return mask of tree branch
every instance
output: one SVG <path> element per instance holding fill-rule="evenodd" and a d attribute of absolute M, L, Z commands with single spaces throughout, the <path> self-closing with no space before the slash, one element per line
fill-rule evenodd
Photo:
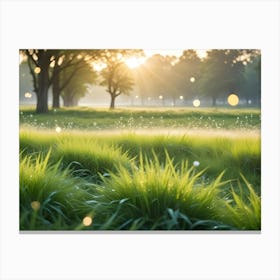
<path fill-rule="evenodd" d="M 36 67 L 39 67 L 39 65 L 37 61 L 33 58 L 33 54 L 30 54 L 28 50 L 26 50 L 26 54 L 32 61 L 34 63 Z"/>

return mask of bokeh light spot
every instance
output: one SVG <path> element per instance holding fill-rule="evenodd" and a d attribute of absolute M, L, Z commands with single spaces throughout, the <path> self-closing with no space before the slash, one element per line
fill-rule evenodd
<path fill-rule="evenodd" d="M 195 81 L 195 77 L 191 77 L 190 80 L 190 82 L 194 83 Z"/>
<path fill-rule="evenodd" d="M 31 98 L 32 96 L 32 94 L 28 92 L 27 92 L 24 94 L 25 98 Z"/>
<path fill-rule="evenodd" d="M 193 106 L 195 107 L 199 107 L 200 105 L 200 100 L 199 99 L 195 99 L 193 102 Z"/>
<path fill-rule="evenodd" d="M 34 211 L 38 211 L 40 208 L 40 202 L 38 201 L 32 201 L 31 204 L 31 206 Z"/>
<path fill-rule="evenodd" d="M 62 131 L 61 127 L 56 127 L 56 129 L 55 129 L 57 133 L 60 133 Z"/>
<path fill-rule="evenodd" d="M 86 226 L 90 226 L 92 223 L 92 218 L 89 216 L 85 216 L 87 217 L 84 217 L 83 221 L 83 225 Z"/>
<path fill-rule="evenodd" d="M 41 72 L 41 68 L 40 67 L 36 67 L 34 70 L 35 73 L 38 74 Z"/>
<path fill-rule="evenodd" d="M 229 105 L 234 106 L 238 105 L 239 101 L 239 97 L 235 94 L 231 94 L 229 95 L 227 100 Z"/>

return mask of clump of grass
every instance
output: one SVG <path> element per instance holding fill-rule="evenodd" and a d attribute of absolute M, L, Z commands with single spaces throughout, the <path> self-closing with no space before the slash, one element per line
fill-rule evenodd
<path fill-rule="evenodd" d="M 196 170 L 194 166 L 190 167 L 186 161 L 175 165 L 166 151 L 166 161 L 162 164 L 154 153 L 153 158 L 141 155 L 139 164 L 132 165 L 129 170 L 123 165 L 119 165 L 116 172 L 112 171 L 102 177 L 103 182 L 99 184 L 90 184 L 79 177 L 73 177 L 69 169 L 61 170 L 61 162 L 52 165 L 49 161 L 51 154 L 50 150 L 45 157 L 41 154 L 26 156 L 21 155 L 20 164 L 20 230 L 82 230 L 86 229 L 97 230 L 223 230 L 238 229 L 243 230 L 247 229 L 253 230 L 260 229 L 260 199 L 248 182 L 243 178 L 249 190 L 248 197 L 242 193 L 238 194 L 232 189 L 232 201 L 228 201 L 222 194 L 222 186 L 229 182 L 222 180 L 223 172 L 215 180 L 206 183 L 202 177 L 203 171 Z M 87 225 L 82 221 L 85 217 L 94 220 Z"/>
<path fill-rule="evenodd" d="M 253 188 L 243 175 L 241 175 L 247 189 L 246 191 L 239 181 L 239 190 L 238 194 L 234 189 L 231 190 L 232 200 L 229 200 L 226 204 L 226 211 L 220 215 L 222 219 L 229 222 L 237 228 L 241 230 L 252 230 L 261 229 L 261 200 L 260 196 L 258 196 Z"/>
<path fill-rule="evenodd" d="M 90 174 L 95 175 L 99 173 L 103 174 L 111 171 L 116 172 L 119 166 L 123 166 L 124 168 L 131 169 L 131 160 L 126 153 L 121 152 L 120 148 L 104 144 L 105 143 L 98 142 L 93 139 L 83 139 L 82 137 L 72 138 L 66 138 L 59 142 L 56 147 L 56 153 L 54 156 L 56 159 L 61 157 L 64 165 L 68 165 L 71 164 L 71 167 L 77 170 L 81 170 L 83 173 L 86 169 Z"/>
<path fill-rule="evenodd" d="M 161 164 L 155 154 L 152 159 L 147 157 L 141 157 L 139 166 L 130 171 L 121 166 L 116 174 L 111 173 L 109 178 L 103 178 L 103 184 L 97 187 L 97 192 L 99 196 L 98 202 L 95 206 L 97 210 L 95 211 L 101 215 L 100 220 L 110 218 L 111 223 L 106 225 L 106 229 L 112 229 L 116 228 L 125 229 L 174 229 L 178 228 L 183 229 L 195 229 L 194 223 L 200 221 L 203 228 L 203 221 L 207 220 L 204 226 L 211 230 L 220 225 L 218 221 L 211 221 L 216 215 L 216 209 L 220 207 L 223 201 L 219 196 L 220 187 L 226 183 L 221 181 L 223 173 L 219 175 L 215 181 L 205 185 L 201 179 L 202 172 L 196 171 L 194 167 L 189 167 L 186 161 L 178 165 L 174 165 L 167 153 L 165 164 Z M 170 218 L 172 220 L 171 227 L 169 222 Z M 176 215 L 176 219 L 176 223 L 173 222 Z"/>
<path fill-rule="evenodd" d="M 45 157 L 40 154 L 35 157 L 29 156 L 20 156 L 20 229 L 25 230 L 71 229 L 76 224 L 80 223 L 81 217 L 92 210 L 85 202 L 91 195 L 83 188 L 84 182 L 75 178 L 71 177 L 68 169 L 60 170 L 60 162 L 53 165 L 49 165 L 49 160 L 51 152 L 49 151 Z"/>
<path fill-rule="evenodd" d="M 31 130 L 21 129 L 20 136 L 20 145 L 25 154 L 33 152 L 47 152 L 51 146 L 53 151 L 50 161 L 55 162 L 61 157 L 63 157 L 62 163 L 67 167 L 70 163 L 73 168 L 85 171 L 87 168 L 92 177 L 97 172 L 104 173 L 104 170 L 116 170 L 115 166 L 119 164 L 125 164 L 129 169 L 129 158 L 139 159 L 140 151 L 152 158 L 152 149 L 156 152 L 157 156 L 163 164 L 166 158 L 165 151 L 166 149 L 176 164 L 187 159 L 190 162 L 197 160 L 201 163 L 201 168 L 208 168 L 205 175 L 211 179 L 217 177 L 222 171 L 226 169 L 226 179 L 238 179 L 240 173 L 245 174 L 247 179 L 253 184 L 255 190 L 260 194 L 260 168 L 261 164 L 260 147 L 260 138 L 234 133 L 232 137 L 210 136 L 201 134 L 197 135 L 141 135 L 133 133 L 117 134 L 111 133 L 102 135 L 91 132 L 84 133 L 76 131 L 70 133 L 65 131 L 58 134 L 54 131 Z"/>
<path fill-rule="evenodd" d="M 99 177 L 98 173 L 104 174 L 110 171 L 116 171 L 118 165 L 122 165 L 129 169 L 131 165 L 131 159 L 125 151 L 121 151 L 120 147 L 104 141 L 98 141 L 94 135 L 95 134 L 84 135 L 77 132 L 70 135 L 67 132 L 59 134 L 52 131 L 44 132 L 37 130 L 26 131 L 24 128 L 20 133 L 20 147 L 23 154 L 27 155 L 31 153 L 40 153 L 46 155 L 50 147 L 53 151 L 49 158 L 50 163 L 55 163 L 60 160 L 63 168 L 69 167 L 74 170 L 76 176 L 92 178 L 97 181 Z"/>

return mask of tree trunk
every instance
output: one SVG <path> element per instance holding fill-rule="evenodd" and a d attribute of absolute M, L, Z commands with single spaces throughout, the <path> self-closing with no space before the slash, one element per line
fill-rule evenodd
<path fill-rule="evenodd" d="M 72 102 L 71 98 L 65 97 L 63 97 L 63 106 L 66 107 L 72 107 Z"/>
<path fill-rule="evenodd" d="M 38 113 L 48 113 L 48 90 L 49 86 L 48 81 L 48 67 L 41 67 L 41 72 L 39 73 L 38 86 L 37 100 L 36 111 Z"/>
<path fill-rule="evenodd" d="M 212 107 L 215 107 L 216 105 L 216 97 L 212 97 Z"/>
<path fill-rule="evenodd" d="M 78 105 L 78 101 L 77 97 L 76 99 L 74 95 L 66 95 L 62 97 L 63 99 L 63 106 L 66 107 L 73 107 Z"/>
<path fill-rule="evenodd" d="M 53 102 L 52 107 L 55 108 L 60 108 L 60 93 L 59 82 L 59 78 L 58 73 L 54 73 L 53 84 L 52 91 L 53 89 Z"/>
<path fill-rule="evenodd" d="M 116 96 L 112 94 L 111 95 L 111 100 L 110 105 L 110 109 L 114 109 L 115 107 L 115 100 Z"/>

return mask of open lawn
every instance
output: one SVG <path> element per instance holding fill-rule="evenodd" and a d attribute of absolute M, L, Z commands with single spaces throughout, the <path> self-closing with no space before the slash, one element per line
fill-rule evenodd
<path fill-rule="evenodd" d="M 20 230 L 259 230 L 261 225 L 260 214 L 261 172 L 260 121 L 260 109 L 181 109 L 119 109 L 115 110 L 80 108 L 54 110 L 47 114 L 35 114 L 31 108 L 21 107 L 20 112 Z"/>

